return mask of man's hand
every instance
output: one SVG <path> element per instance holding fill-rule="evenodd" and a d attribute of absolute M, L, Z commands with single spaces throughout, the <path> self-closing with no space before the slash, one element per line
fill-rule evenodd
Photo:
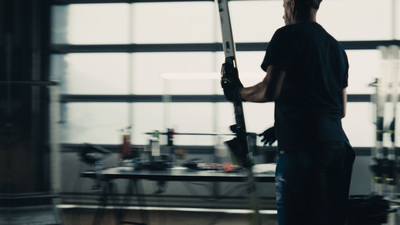
<path fill-rule="evenodd" d="M 242 101 L 241 96 L 241 89 L 244 87 L 239 79 L 237 70 L 232 64 L 228 63 L 224 63 L 222 66 L 221 72 L 222 74 L 221 83 L 222 89 L 223 87 L 224 94 L 227 100 L 235 102 L 236 101 Z"/>
<path fill-rule="evenodd" d="M 273 127 L 269 128 L 262 133 L 257 136 L 264 137 L 260 140 L 263 142 L 264 142 L 264 146 L 268 144 L 271 145 L 276 141 L 276 138 L 275 129 L 276 128 Z"/>

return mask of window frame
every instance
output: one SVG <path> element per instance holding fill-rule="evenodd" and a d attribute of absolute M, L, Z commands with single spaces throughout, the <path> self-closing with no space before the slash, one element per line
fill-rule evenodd
<path fill-rule="evenodd" d="M 162 44 L 158 43 L 150 44 L 103 44 L 88 45 L 66 44 L 57 44 L 49 43 L 49 51 L 46 56 L 49 57 L 53 54 L 84 53 L 133 53 L 156 52 L 222 52 L 222 43 L 204 43 Z M 163 102 L 163 95 L 104 95 L 100 94 L 90 95 L 80 95 L 62 94 L 59 101 L 63 104 L 82 102 L 91 102 L 110 103 L 121 102 L 128 103 Z M 339 41 L 345 50 L 368 50 L 377 49 L 378 46 L 386 46 L 395 45 L 400 46 L 400 40 L 395 39 L 391 40 L 374 40 L 352 41 Z M 176 103 L 180 103 L 184 102 L 191 103 L 203 102 L 212 103 L 226 102 L 225 96 L 216 94 L 214 95 L 170 95 L 170 102 Z M 49 0 L 50 6 L 55 5 L 81 4 L 116 3 L 148 3 L 167 2 L 164 0 Z M 246 43 L 241 42 L 236 43 L 237 51 L 265 51 L 269 42 L 256 42 Z M 348 103 L 371 102 L 371 94 L 348 94 Z M 214 0 L 170 0 L 168 2 L 211 2 Z M 50 71 L 46 70 L 47 77 L 50 77 Z M 50 23 L 48 32 L 51 32 Z M 365 151 L 367 148 L 360 147 Z M 47 40 L 51 43 L 51 38 Z M 267 1 L 276 1 L 274 0 L 264 0 Z"/>

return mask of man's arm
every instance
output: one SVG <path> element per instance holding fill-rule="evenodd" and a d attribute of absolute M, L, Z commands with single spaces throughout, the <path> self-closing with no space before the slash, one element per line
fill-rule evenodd
<path fill-rule="evenodd" d="M 343 90 L 343 108 L 342 117 L 343 119 L 346 115 L 346 111 L 347 99 L 347 92 L 345 87 Z"/>
<path fill-rule="evenodd" d="M 246 101 L 255 102 L 268 102 L 273 101 L 279 97 L 282 87 L 285 76 L 285 72 L 281 70 L 277 70 L 273 65 L 269 65 L 267 69 L 267 73 L 264 79 L 259 83 L 253 86 L 244 88 L 241 91 L 241 98 Z"/>

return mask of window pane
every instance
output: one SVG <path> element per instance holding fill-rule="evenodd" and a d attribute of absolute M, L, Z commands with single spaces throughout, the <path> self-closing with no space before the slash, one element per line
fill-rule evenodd
<path fill-rule="evenodd" d="M 200 53 L 143 53 L 133 54 L 133 72 L 134 76 L 132 85 L 134 94 L 162 94 L 167 93 L 164 86 L 164 80 L 160 75 L 171 73 L 175 74 L 194 73 L 215 73 L 215 53 Z M 170 94 L 186 93 L 197 94 L 214 94 L 214 87 L 207 82 L 195 83 L 188 81 L 190 82 L 174 90 L 177 92 L 170 92 Z"/>
<path fill-rule="evenodd" d="M 214 123 L 214 112 L 213 114 L 214 104 L 212 103 L 170 103 L 166 111 L 166 126 L 174 129 L 178 133 L 206 133 L 215 132 Z M 184 135 L 176 135 L 174 139 L 174 144 L 179 145 L 214 145 L 215 143 L 214 136 Z"/>
<path fill-rule="evenodd" d="M 369 86 L 369 84 L 373 83 L 380 73 L 380 52 L 377 50 L 347 50 L 346 52 L 348 56 L 349 64 L 349 84 L 347 90 L 348 94 L 370 94 L 376 91 L 374 88 Z"/>
<path fill-rule="evenodd" d="M 322 1 L 320 9 L 317 15 L 317 21 L 330 33 L 338 40 L 382 40 L 393 39 L 392 28 L 392 0 L 336 0 L 334 1 Z M 235 42 L 268 42 L 277 28 L 284 26 L 282 1 L 234 1 L 229 4 L 231 13 L 232 27 L 234 34 Z"/>
<path fill-rule="evenodd" d="M 399 40 L 400 38 L 400 28 L 399 30 L 400 22 L 400 2 L 398 1 L 394 1 L 396 2 L 395 9 L 395 22 L 393 26 L 395 30 L 395 39 Z"/>
<path fill-rule="evenodd" d="M 122 144 L 122 139 L 119 130 L 128 126 L 128 103 L 69 103 L 62 105 L 62 112 L 63 114 L 62 119 L 63 123 L 61 124 L 62 132 L 60 139 L 62 143 L 82 143 L 86 142 L 90 143 L 107 144 Z"/>
<path fill-rule="evenodd" d="M 352 138 L 353 138 L 357 141 L 353 146 L 358 146 L 362 143 L 365 143 L 361 146 L 375 146 L 376 137 L 375 133 L 376 125 L 376 109 L 374 104 L 362 103 L 353 103 L 349 105 L 352 107 L 349 110 L 353 111 L 355 109 L 353 113 L 352 111 L 352 116 L 344 120 L 348 122 L 347 127 L 354 127 L 351 131 L 353 134 Z M 394 111 L 393 110 L 393 104 L 390 102 L 386 102 L 384 109 L 384 126 L 388 129 L 392 121 Z M 391 133 L 385 133 L 383 136 L 383 143 L 384 147 L 388 147 L 392 146 L 391 137 Z M 397 132 L 396 137 L 396 146 L 399 146 L 400 144 L 399 134 Z M 395 130 L 400 129 L 400 125 L 397 120 Z M 397 119 L 400 115 L 400 112 L 396 109 L 396 115 Z M 360 125 L 364 119 L 367 122 L 363 122 L 367 125 Z M 398 102 L 396 106 L 399 110 L 400 105 Z M 359 120 L 356 122 L 353 120 Z"/>
<path fill-rule="evenodd" d="M 230 134 L 233 132 L 229 129 L 231 125 L 235 124 L 235 120 L 233 108 L 233 104 L 229 102 L 226 102 L 222 103 L 216 103 L 216 119 L 217 123 L 216 128 L 218 133 L 226 134 Z"/>
<path fill-rule="evenodd" d="M 348 103 L 347 108 L 347 114 L 343 121 L 343 127 L 353 146 L 362 147 L 369 147 L 374 146 L 374 135 L 375 127 L 372 121 L 372 107 L 371 103 Z M 274 114 L 273 109 L 274 107 L 272 103 L 261 104 L 249 103 L 244 103 L 244 108 L 247 130 L 249 132 L 259 133 L 274 125 Z M 218 103 L 218 115 L 217 119 L 218 123 L 218 132 L 223 133 L 231 133 L 228 127 L 234 123 L 233 107 L 231 103 Z"/>
<path fill-rule="evenodd" d="M 129 89 L 128 75 L 129 67 L 129 54 L 119 53 L 109 53 L 105 54 L 91 53 L 89 54 L 58 54 L 52 55 L 51 61 L 52 59 L 51 75 L 61 81 L 61 93 L 66 94 L 127 94 Z"/>
<path fill-rule="evenodd" d="M 266 129 L 274 125 L 274 103 L 244 103 L 243 107 L 247 132 L 256 133 L 258 134 L 262 132 Z M 233 104 L 228 102 L 224 103 L 217 103 L 217 132 L 224 134 L 231 134 L 230 126 L 235 124 L 234 111 Z M 262 144 L 258 137 L 258 145 Z"/>
<path fill-rule="evenodd" d="M 246 127 L 248 132 L 259 133 L 263 132 L 266 129 L 274 125 L 274 103 L 244 103 L 243 106 L 245 115 L 246 123 Z M 233 105 L 232 107 L 232 113 L 233 111 Z"/>
<path fill-rule="evenodd" d="M 220 73 L 214 72 L 216 73 L 168 73 L 162 74 L 162 77 L 164 85 L 164 94 L 168 95 L 173 94 L 181 95 L 200 94 L 212 94 L 216 93 L 216 88 L 220 88 Z"/>
<path fill-rule="evenodd" d="M 379 40 L 392 39 L 392 7 L 391 0 L 337 0 L 333 1 L 323 1 L 320 6 L 320 9 L 317 15 L 317 21 L 332 35 L 339 40 Z"/>
<path fill-rule="evenodd" d="M 144 133 L 151 132 L 158 130 L 161 132 L 166 132 L 164 121 L 165 117 L 164 116 L 164 103 L 132 103 L 132 119 L 133 123 L 132 136 L 132 143 L 136 145 L 147 145 L 149 136 Z M 160 144 L 166 144 L 165 143 Z"/>
<path fill-rule="evenodd" d="M 269 41 L 277 28 L 284 26 L 283 15 L 283 6 L 282 1 L 233 1 L 229 3 L 232 28 L 235 42 L 269 42 Z"/>
<path fill-rule="evenodd" d="M 72 4 L 64 6 L 52 6 L 52 42 L 56 44 L 61 44 L 65 43 L 72 44 L 114 44 L 129 43 L 129 4 Z"/>
<path fill-rule="evenodd" d="M 375 126 L 373 123 L 373 108 L 371 103 L 347 103 L 346 117 L 342 121 L 344 130 L 349 138 L 351 144 L 355 147 L 370 147 L 375 145 Z"/>
<path fill-rule="evenodd" d="M 349 94 L 369 94 L 375 90 L 368 85 L 373 82 L 380 72 L 380 52 L 377 50 L 346 50 L 349 62 L 349 86 L 347 90 Z M 265 75 L 260 66 L 264 56 L 265 52 L 237 52 L 237 59 L 240 79 L 245 86 L 253 85 L 261 81 Z M 218 53 L 217 58 L 217 64 L 221 64 L 225 61 L 222 53 Z M 222 89 L 218 87 L 217 92 L 218 94 L 222 94 Z"/>
<path fill-rule="evenodd" d="M 133 134 L 132 136 L 134 144 L 147 145 L 149 136 L 144 133 L 156 131 L 164 132 L 169 128 L 173 128 L 178 133 L 214 133 L 233 134 L 228 127 L 234 123 L 234 118 L 233 107 L 231 103 L 150 103 L 133 103 Z M 212 145 L 216 144 L 216 137 L 207 135 L 203 136 L 193 135 L 176 135 L 174 138 L 174 145 Z M 166 144 L 166 140 L 164 136 L 160 144 Z M 234 137 L 232 136 L 224 137 L 225 140 Z M 215 118 L 218 121 L 214 122 Z"/>
<path fill-rule="evenodd" d="M 238 52 L 237 53 L 237 63 L 239 71 L 245 72 L 248 73 L 262 73 L 264 77 L 265 73 L 261 68 L 261 64 L 263 60 L 265 55 L 265 51 L 254 51 L 248 52 L 240 51 Z"/>
<path fill-rule="evenodd" d="M 216 8 L 213 2 L 170 2 L 166 3 L 137 3 L 133 4 L 133 32 L 132 34 L 134 43 L 194 43 L 215 42 L 215 23 L 217 16 Z"/>

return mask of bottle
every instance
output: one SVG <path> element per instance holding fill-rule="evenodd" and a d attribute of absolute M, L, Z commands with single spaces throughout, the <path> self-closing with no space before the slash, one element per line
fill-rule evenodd
<path fill-rule="evenodd" d="M 122 145 L 120 150 L 119 163 L 119 164 L 123 164 L 123 161 L 127 159 L 130 159 L 132 155 L 131 138 L 131 126 L 129 126 L 129 127 L 121 129 L 122 141 Z"/>
<path fill-rule="evenodd" d="M 150 139 L 150 145 L 151 155 L 154 160 L 158 160 L 156 159 L 160 158 L 160 145 L 159 141 L 160 137 L 160 132 L 157 130 L 155 130 L 151 138 Z"/>

